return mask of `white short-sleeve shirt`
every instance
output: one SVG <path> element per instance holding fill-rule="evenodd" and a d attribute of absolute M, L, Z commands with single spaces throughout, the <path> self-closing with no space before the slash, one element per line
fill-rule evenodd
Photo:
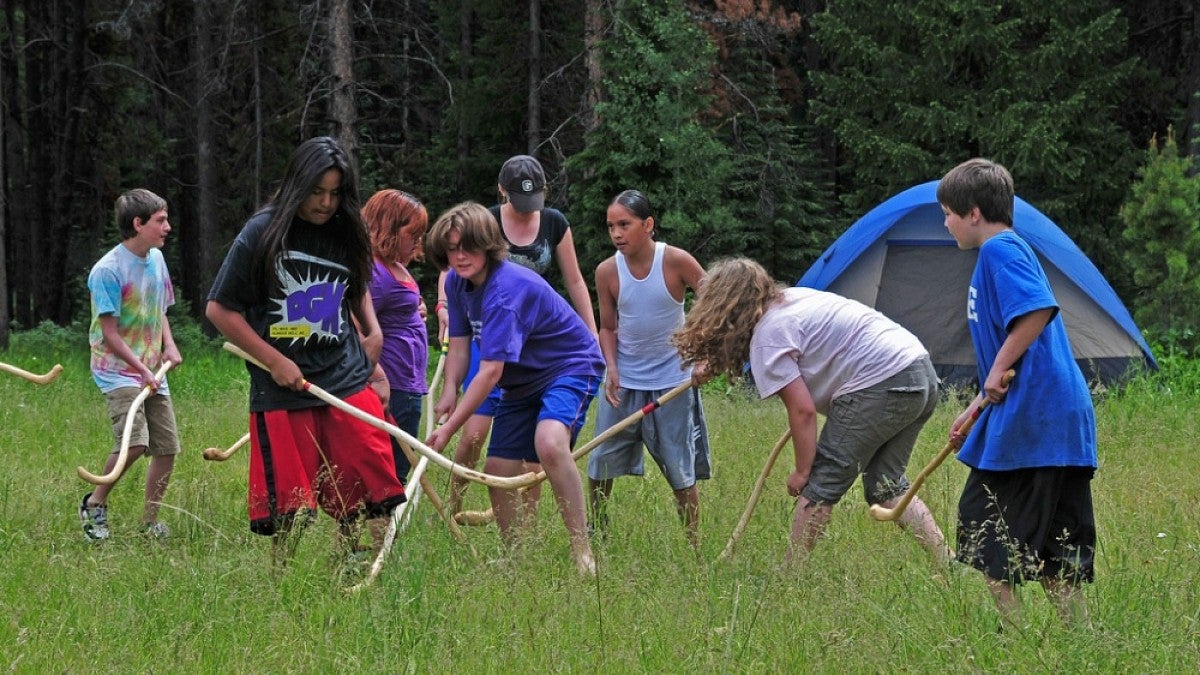
<path fill-rule="evenodd" d="M 872 386 L 896 374 L 926 354 L 927 350 L 913 334 L 881 313 L 856 301 L 832 293 L 801 287 L 785 289 L 782 301 L 767 310 L 755 328 L 750 347 L 750 365 L 761 398 L 773 395 L 801 376 L 812 395 L 817 412 L 826 413 L 833 398 Z"/>

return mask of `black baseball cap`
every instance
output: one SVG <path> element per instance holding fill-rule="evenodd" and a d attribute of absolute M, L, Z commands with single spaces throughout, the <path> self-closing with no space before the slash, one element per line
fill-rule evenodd
<path fill-rule="evenodd" d="M 538 211 L 544 208 L 546 180 L 543 168 L 538 160 L 528 155 L 519 155 L 509 158 L 503 165 L 499 174 L 498 183 L 505 189 L 514 208 L 520 212 L 529 213 Z"/>

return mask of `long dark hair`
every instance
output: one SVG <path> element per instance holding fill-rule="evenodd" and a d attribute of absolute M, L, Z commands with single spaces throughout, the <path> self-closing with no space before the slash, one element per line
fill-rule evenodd
<path fill-rule="evenodd" d="M 331 236 L 343 238 L 349 258 L 350 282 L 347 290 L 351 306 L 356 309 L 364 295 L 371 272 L 372 257 L 370 237 L 361 215 L 361 204 L 354 167 L 349 157 L 336 141 L 329 137 L 314 137 L 300 144 L 288 160 L 282 182 L 269 201 L 259 212 L 271 212 L 271 218 L 255 252 L 252 279 L 256 286 L 273 289 L 280 283 L 274 270 L 279 257 L 286 247 L 288 235 L 299 206 L 309 196 L 329 169 L 338 169 L 341 174 L 338 209 L 326 225 Z"/>

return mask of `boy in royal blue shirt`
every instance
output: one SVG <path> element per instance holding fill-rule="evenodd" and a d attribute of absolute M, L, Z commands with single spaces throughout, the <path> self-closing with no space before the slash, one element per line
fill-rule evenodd
<path fill-rule="evenodd" d="M 506 260 L 508 245 L 492 215 L 481 205 L 469 202 L 454 206 L 440 216 L 427 236 L 425 249 L 430 261 L 448 273 L 446 277 L 450 346 L 445 369 L 445 386 L 434 413 L 449 418 L 426 442 L 439 452 L 498 384 L 503 392 L 495 413 L 485 472 L 501 476 L 514 476 L 541 469 L 546 472 L 567 528 L 577 570 L 594 575 L 595 564 L 587 534 L 581 478 L 570 449 L 584 423 L 589 404 L 597 392 L 605 364 L 591 331 L 569 304 L 537 273 Z M 513 540 L 516 525 L 531 512 L 539 495 L 535 487 L 527 491 L 523 504 L 515 491 L 491 488 L 489 492 L 498 527 L 506 541 Z M 469 363 L 469 342 L 474 338 L 479 341 L 480 367 L 460 399 L 456 397 Z"/>
<path fill-rule="evenodd" d="M 968 325 L 974 344 L 983 391 L 953 423 L 949 438 L 962 446 L 957 457 L 972 469 L 959 502 L 958 559 L 982 571 L 1003 618 L 1014 621 L 1019 607 L 1013 587 L 1027 579 L 1038 579 L 1065 619 L 1086 620 L 1086 604 L 1079 585 L 1094 578 L 1095 528 L 1090 483 L 1097 464 L 1094 412 L 1087 384 L 1073 357 L 1060 310 L 1037 256 L 1012 228 L 1014 193 L 1012 177 L 1004 167 L 985 159 L 972 159 L 952 169 L 940 182 L 937 193 L 947 227 L 961 249 L 980 249 L 967 300 Z M 958 430 L 985 400 L 990 403 L 966 438 Z M 1016 378 L 1006 387 L 1001 378 L 1008 369 L 1016 370 Z"/>

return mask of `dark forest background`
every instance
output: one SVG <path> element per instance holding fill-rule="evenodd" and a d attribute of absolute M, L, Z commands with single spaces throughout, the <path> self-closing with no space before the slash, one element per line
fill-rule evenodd
<path fill-rule="evenodd" d="M 48 321 L 64 326 L 88 319 L 87 270 L 118 238 L 111 211 L 115 196 L 132 187 L 147 187 L 168 199 L 174 231 L 165 249 L 184 314 L 197 319 L 212 278 L 238 228 L 271 191 L 292 148 L 308 136 L 332 134 L 352 149 L 360 168 L 363 197 L 384 186 L 418 194 L 433 217 L 459 200 L 493 203 L 498 166 L 511 154 L 536 154 L 550 173 L 550 201 L 570 217 L 586 279 L 611 249 L 604 227 L 605 205 L 622 188 L 641 188 L 656 204 L 666 240 L 692 251 L 703 264 L 732 253 L 756 257 L 781 281 L 795 282 L 819 252 L 876 202 L 979 154 L 1010 167 L 1020 195 L 1052 217 L 1092 258 L 1146 327 L 1168 336 L 1191 335 L 1200 303 L 1200 223 L 1200 186 L 1195 163 L 1200 106 L 1200 17 L 1194 0 L 931 0 L 887 3 L 874 0 L 473 0 L 0 0 L 0 348 L 11 332 Z M 416 267 L 431 298 L 434 269 Z"/>

